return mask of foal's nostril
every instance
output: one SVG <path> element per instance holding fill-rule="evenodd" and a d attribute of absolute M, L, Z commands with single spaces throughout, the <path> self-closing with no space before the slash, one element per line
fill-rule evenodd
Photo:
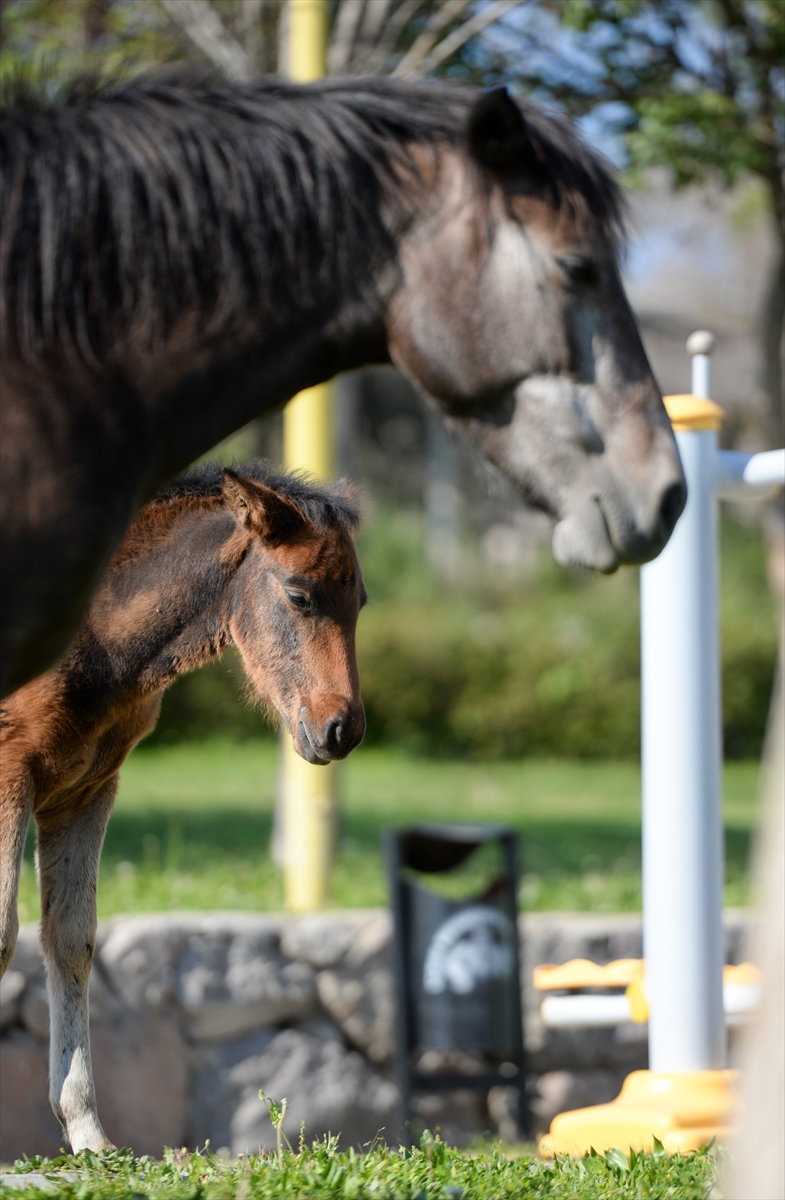
<path fill-rule="evenodd" d="M 335 717 L 329 721 L 325 730 L 324 739 L 324 747 L 333 755 L 340 754 L 346 747 L 348 728 L 348 721 L 343 717 Z"/>
<path fill-rule="evenodd" d="M 662 527 L 668 537 L 671 533 L 686 504 L 687 490 L 685 484 L 680 481 L 669 486 L 663 496 L 660 507 L 660 518 Z"/>

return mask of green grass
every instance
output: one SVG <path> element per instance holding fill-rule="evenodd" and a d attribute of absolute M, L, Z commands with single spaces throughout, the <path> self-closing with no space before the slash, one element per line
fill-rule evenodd
<path fill-rule="evenodd" d="M 230 1163 L 211 1154 L 168 1153 L 162 1163 L 135 1158 L 126 1150 L 103 1156 L 90 1154 L 18 1165 L 29 1170 L 78 1170 L 82 1177 L 78 1182 L 60 1182 L 54 1194 L 81 1200 L 140 1200 L 147 1197 L 165 1197 L 174 1200 L 262 1200 L 339 1200 L 535 1200 L 655 1200 L 701 1200 L 720 1196 L 714 1186 L 716 1161 L 706 1152 L 670 1157 L 662 1153 L 625 1155 L 617 1150 L 581 1159 L 559 1159 L 553 1166 L 525 1154 L 508 1156 L 493 1148 L 476 1154 L 456 1151 L 426 1132 L 418 1149 L 407 1151 L 377 1147 L 364 1154 L 339 1153 L 329 1141 L 276 1155 L 251 1156 Z M 29 1200 L 42 1194 L 33 1187 L 13 1191 L 0 1187 L 0 1193 Z"/>
<path fill-rule="evenodd" d="M 331 901 L 337 906 L 361 907 L 384 904 L 387 896 L 379 844 L 379 831 L 386 825 L 404 825 L 421 820 L 498 821 L 510 824 L 522 837 L 521 903 L 528 910 L 630 911 L 640 909 L 640 774 L 635 763 L 570 760 L 532 760 L 480 763 L 418 759 L 393 750 L 362 746 L 343 766 L 341 826 Z M 122 769 L 118 803 L 109 825 L 99 884 L 99 914 L 104 917 L 119 912 L 183 908 L 276 909 L 283 905 L 280 871 L 270 860 L 269 845 L 277 772 L 277 750 L 272 740 L 234 744 L 216 741 L 137 749 Z M 747 901 L 747 857 L 757 811 L 757 763 L 731 762 L 725 767 L 726 904 L 736 906 Z M 20 916 L 27 921 L 39 918 L 30 836 L 20 890 Z"/>

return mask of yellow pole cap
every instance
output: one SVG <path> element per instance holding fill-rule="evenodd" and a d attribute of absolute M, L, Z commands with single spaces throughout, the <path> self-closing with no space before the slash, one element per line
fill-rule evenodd
<path fill-rule="evenodd" d="M 673 426 L 675 432 L 707 430 L 718 430 L 724 417 L 724 409 L 709 399 L 697 397 L 691 394 L 680 394 L 663 397 L 664 404 Z"/>

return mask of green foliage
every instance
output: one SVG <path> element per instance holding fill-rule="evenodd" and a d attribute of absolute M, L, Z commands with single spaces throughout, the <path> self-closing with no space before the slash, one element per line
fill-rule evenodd
<path fill-rule="evenodd" d="M 0 77 L 57 80 L 61 82 L 80 73 L 97 73 L 104 77 L 115 78 L 181 57 L 182 52 L 171 32 L 163 10 L 156 3 L 136 2 L 103 3 L 99 0 L 11 0 L 2 6 L 2 42 L 0 46 Z"/>
<path fill-rule="evenodd" d="M 526 26 L 525 53 L 519 56 L 518 78 L 524 87 L 554 100 L 574 117 L 594 113 L 603 125 L 615 126 L 626 143 L 633 172 L 658 163 L 670 167 L 677 185 L 714 178 L 731 184 L 742 172 L 754 172 L 764 181 L 774 213 L 782 220 L 785 197 L 781 175 L 785 148 L 785 21 L 780 0 L 540 0 L 536 17 Z"/>
<path fill-rule="evenodd" d="M 623 570 L 613 577 L 570 576 L 555 566 L 544 548 L 538 570 L 527 579 L 485 578 L 479 569 L 467 570 L 462 583 L 449 588 L 431 577 L 424 562 L 421 527 L 414 514 L 379 512 L 363 535 L 359 549 L 371 601 L 358 625 L 358 660 L 368 723 L 367 744 L 400 746 L 412 752 L 485 759 L 525 755 L 592 758 L 635 757 L 639 754 L 640 694 L 637 572 Z M 722 621 L 725 748 L 729 757 L 748 758 L 760 754 L 776 653 L 776 628 L 766 581 L 763 549 L 758 532 L 729 518 L 724 521 L 722 547 Z M 239 739 L 262 736 L 268 727 L 259 713 L 239 700 L 244 690 L 242 667 L 231 652 L 223 660 L 178 681 L 166 696 L 154 744 L 221 735 Z"/>
<path fill-rule="evenodd" d="M 671 168 L 675 184 L 680 187 L 716 173 L 728 184 L 734 183 L 744 172 L 765 173 L 768 156 L 764 154 L 761 138 L 752 134 L 747 113 L 737 98 L 705 88 L 697 91 L 667 91 L 660 97 L 644 97 L 636 104 L 637 124 L 629 132 L 627 140 L 633 166 L 639 170 L 665 163 Z"/>
<path fill-rule="evenodd" d="M 235 649 L 231 647 L 221 659 L 211 662 L 196 672 L 179 678 L 165 695 L 161 719 L 148 744 L 166 744 L 184 741 L 199 741 L 207 737 L 226 736 L 239 740 L 273 735 L 272 727 L 253 700 L 249 698 L 241 661 Z"/>
<path fill-rule="evenodd" d="M 402 527 L 395 570 L 385 574 L 380 603 L 374 603 L 378 560 L 371 559 L 368 575 L 371 602 L 358 627 L 358 653 L 370 743 L 397 744 L 416 752 L 490 759 L 524 754 L 587 757 L 637 757 L 639 752 L 640 700 L 638 573 L 621 570 L 615 577 L 571 576 L 556 567 L 545 549 L 537 573 L 525 580 L 470 578 L 451 593 L 422 577 L 418 588 L 414 564 L 423 557 L 412 527 Z M 757 531 L 728 517 L 723 524 L 721 606 L 724 683 L 724 730 L 727 756 L 751 757 L 759 755 L 769 703 L 776 649 L 774 613 L 766 582 L 763 548 Z M 388 547 L 383 558 L 393 560 L 389 522 L 380 542 Z M 370 550 L 377 536 L 375 526 L 365 537 Z"/>
<path fill-rule="evenodd" d="M 275 1154 L 252 1155 L 230 1163 L 205 1149 L 201 1154 L 167 1150 L 163 1162 L 135 1158 L 127 1149 L 100 1155 L 86 1151 L 74 1157 L 23 1160 L 14 1165 L 17 1173 L 78 1171 L 78 1182 L 57 1181 L 53 1194 L 80 1200 L 134 1200 L 166 1196 L 167 1200 L 324 1200 L 530 1200 L 650 1200 L 666 1196 L 673 1200 L 699 1200 L 720 1194 L 714 1189 L 717 1162 L 707 1150 L 669 1157 L 660 1150 L 650 1154 L 612 1150 L 603 1156 L 595 1152 L 582 1159 L 559 1157 L 552 1165 L 525 1153 L 502 1152 L 496 1145 L 480 1153 L 458 1152 L 426 1130 L 418 1147 L 410 1150 L 377 1144 L 363 1153 L 338 1151 L 335 1138 Z M 33 1186 L 6 1192 L 20 1200 L 29 1200 L 42 1194 Z"/>
<path fill-rule="evenodd" d="M 370 608 L 358 632 L 358 650 L 370 741 L 397 744 L 421 752 L 488 758 L 507 757 L 524 753 L 606 757 L 635 755 L 638 742 L 638 653 L 636 581 L 629 576 L 612 581 L 603 596 L 586 583 L 564 592 L 560 587 L 535 590 L 513 604 L 482 596 L 456 603 L 398 604 Z"/>

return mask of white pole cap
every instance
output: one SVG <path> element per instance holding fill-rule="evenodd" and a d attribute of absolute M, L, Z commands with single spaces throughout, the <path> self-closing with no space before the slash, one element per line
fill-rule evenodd
<path fill-rule="evenodd" d="M 710 355 L 716 343 L 716 338 L 714 334 L 709 331 L 703 330 L 699 330 L 692 333 L 687 340 L 686 345 L 687 352 L 692 356 L 701 355 Z"/>

